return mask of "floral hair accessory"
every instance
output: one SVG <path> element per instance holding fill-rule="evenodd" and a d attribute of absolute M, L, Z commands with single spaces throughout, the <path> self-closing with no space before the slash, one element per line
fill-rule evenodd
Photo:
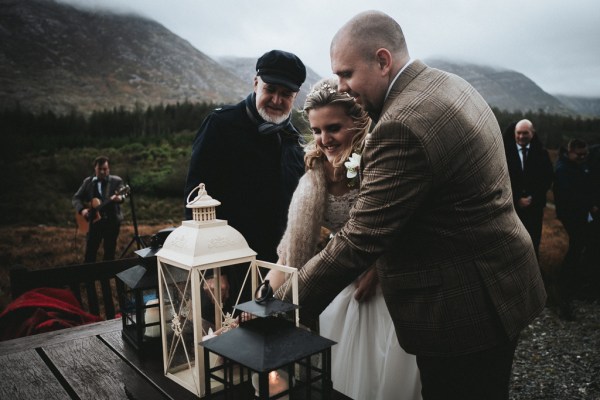
<path fill-rule="evenodd" d="M 325 90 L 332 94 L 336 93 L 336 89 L 335 89 L 332 87 L 327 83 L 325 83 L 325 84 L 321 86 L 321 90 Z"/>
<path fill-rule="evenodd" d="M 357 153 L 353 153 L 349 158 L 344 164 L 347 170 L 347 178 L 351 180 L 348 184 L 349 187 L 353 187 L 355 184 L 357 179 L 359 167 L 360 167 L 361 155 Z"/>
<path fill-rule="evenodd" d="M 323 82 L 320 86 L 316 86 L 309 92 L 308 97 L 313 96 L 317 93 L 323 91 L 325 91 L 330 94 L 337 94 L 342 95 L 347 97 L 351 97 L 350 93 L 345 92 L 341 92 L 337 89 L 333 87 L 327 82 Z"/>
<path fill-rule="evenodd" d="M 326 82 L 321 85 L 317 87 L 314 87 L 310 93 L 309 92 L 309 96 L 313 95 L 317 92 L 324 90 L 331 94 L 335 94 L 337 92 L 330 84 Z"/>

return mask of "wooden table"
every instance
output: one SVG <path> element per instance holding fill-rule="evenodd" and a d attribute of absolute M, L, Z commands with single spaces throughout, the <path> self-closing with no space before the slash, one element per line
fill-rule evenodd
<path fill-rule="evenodd" d="M 193 394 L 164 376 L 161 354 L 150 354 L 141 359 L 129 345 L 123 343 L 121 335 L 122 321 L 117 319 L 6 341 L 0 343 L 0 399 L 41 399 L 45 400 L 56 399 L 137 399 L 142 400 L 165 399 L 198 399 Z M 252 390 L 244 390 L 236 399 L 252 398 Z M 342 400 L 348 398 L 334 391 L 333 399 Z"/>

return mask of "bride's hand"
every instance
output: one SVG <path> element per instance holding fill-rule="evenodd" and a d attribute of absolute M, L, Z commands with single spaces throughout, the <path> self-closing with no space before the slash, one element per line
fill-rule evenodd
<path fill-rule="evenodd" d="M 374 267 L 371 267 L 370 269 L 358 278 L 355 282 L 356 289 L 354 295 L 354 297 L 357 301 L 362 302 L 367 301 L 374 296 L 378 282 L 378 278 L 377 273 Z"/>

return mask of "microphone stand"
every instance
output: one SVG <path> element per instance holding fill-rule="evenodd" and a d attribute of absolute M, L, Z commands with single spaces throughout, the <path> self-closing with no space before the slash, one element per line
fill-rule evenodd
<path fill-rule="evenodd" d="M 131 212 L 133 225 L 134 229 L 134 235 L 133 237 L 119 258 L 123 258 L 135 241 L 137 245 L 138 250 L 146 247 L 146 246 L 143 240 L 140 236 L 138 231 L 138 227 L 133 197 L 133 188 L 129 195 Z"/>

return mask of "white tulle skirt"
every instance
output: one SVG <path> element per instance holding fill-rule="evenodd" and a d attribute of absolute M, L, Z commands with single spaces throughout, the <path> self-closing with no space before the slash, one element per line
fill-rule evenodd
<path fill-rule="evenodd" d="M 353 282 L 341 292 L 323 312 L 320 316 L 320 334 L 339 343 L 332 348 L 332 377 L 334 389 L 355 400 L 420 400 L 421 385 L 415 356 L 406 353 L 399 345 L 392 322 L 379 285 L 375 297 L 366 302 L 359 303 L 353 298 L 355 289 Z"/>

